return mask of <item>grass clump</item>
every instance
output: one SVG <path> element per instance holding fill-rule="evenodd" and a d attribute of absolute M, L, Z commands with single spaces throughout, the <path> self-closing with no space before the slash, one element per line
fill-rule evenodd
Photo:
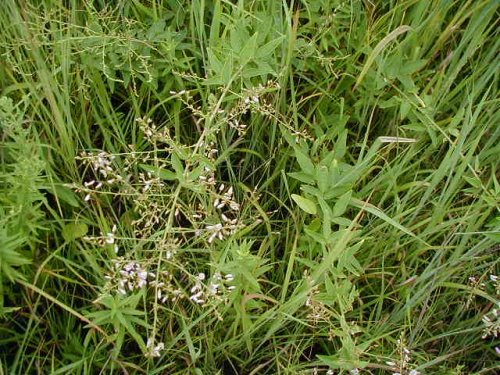
<path fill-rule="evenodd" d="M 498 156 L 499 136 L 496 1 L 396 1 L 206 2 L 137 1 L 6 1 L 0 5 L 0 56 L 1 193 L 0 198 L 0 373 L 297 374 L 494 374 L 499 355 Z"/>

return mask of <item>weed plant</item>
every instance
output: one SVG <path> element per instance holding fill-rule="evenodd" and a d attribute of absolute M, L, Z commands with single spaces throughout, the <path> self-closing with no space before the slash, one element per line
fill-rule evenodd
<path fill-rule="evenodd" d="M 500 356 L 499 184 L 498 2 L 494 0 L 285 1 L 165 0 L 2 0 L 0 8 L 0 374 L 401 374 L 495 374 Z"/>

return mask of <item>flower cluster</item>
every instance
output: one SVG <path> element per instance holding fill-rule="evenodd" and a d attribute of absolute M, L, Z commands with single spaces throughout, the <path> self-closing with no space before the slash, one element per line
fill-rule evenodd
<path fill-rule="evenodd" d="M 160 357 L 161 353 L 160 352 L 164 350 L 164 344 L 163 342 L 159 342 L 159 343 L 155 345 L 155 343 L 153 339 L 152 338 L 148 338 L 146 346 L 148 351 L 145 353 L 145 357 L 149 358 Z"/>
<path fill-rule="evenodd" d="M 156 289 L 156 298 L 162 303 L 166 303 L 167 301 L 174 302 L 185 297 L 185 295 L 183 291 L 175 285 L 175 279 L 172 273 L 167 271 L 161 271 L 158 275 L 158 279 L 152 280 L 149 284 Z"/>
<path fill-rule="evenodd" d="M 211 244 L 216 239 L 222 240 L 225 238 L 234 234 L 244 226 L 237 217 L 231 218 L 240 211 L 240 204 L 235 201 L 233 187 L 231 186 L 226 187 L 224 184 L 220 184 L 216 192 L 213 207 L 219 211 L 220 221 L 212 224 L 205 224 L 205 229 L 197 229 L 195 232 L 197 236 L 207 233 L 208 237 L 208 243 Z M 192 218 L 202 218 L 203 215 L 196 213 Z"/>
<path fill-rule="evenodd" d="M 205 305 L 210 301 L 216 300 L 217 301 L 225 302 L 227 298 L 227 293 L 234 290 L 235 286 L 229 284 L 234 280 L 234 276 L 231 274 L 227 274 L 223 277 L 220 272 L 215 272 L 214 274 L 206 284 L 202 282 L 206 280 L 206 275 L 202 273 L 197 274 L 195 285 L 190 290 L 191 295 L 189 299 L 198 304 Z"/>
<path fill-rule="evenodd" d="M 500 302 L 496 308 L 492 308 L 487 314 L 482 317 L 482 321 L 484 324 L 484 326 L 482 338 L 485 339 L 489 337 L 492 337 L 496 339 L 500 336 Z"/>
<path fill-rule="evenodd" d="M 115 253 L 118 253 L 119 249 L 118 245 L 116 242 L 116 236 L 117 226 L 113 224 L 111 231 L 105 234 L 101 231 L 99 236 L 85 236 L 83 239 L 96 245 L 102 247 L 113 246 Z"/>
<path fill-rule="evenodd" d="M 248 125 L 241 122 L 241 116 L 246 113 L 252 111 L 257 112 L 265 116 L 269 116 L 271 117 L 276 116 L 276 112 L 272 104 L 267 103 L 265 96 L 268 92 L 279 88 L 278 82 L 268 81 L 265 85 L 259 84 L 258 86 L 243 90 L 241 98 L 234 107 L 229 110 L 226 116 L 225 120 L 230 127 L 236 130 L 240 137 L 245 135 L 248 129 Z"/>
<path fill-rule="evenodd" d="M 213 204 L 215 208 L 220 209 L 221 209 L 227 206 L 229 208 L 233 211 L 239 211 L 240 207 L 238 203 L 234 201 L 233 196 L 233 188 L 234 187 L 230 186 L 225 190 L 225 185 L 221 184 L 218 189 L 218 190 L 221 195 L 215 199 L 214 203 Z"/>
<path fill-rule="evenodd" d="M 319 301 L 316 297 L 320 293 L 318 285 L 313 285 L 308 293 L 307 298 L 305 302 L 305 305 L 308 309 L 307 319 L 314 325 L 317 325 L 321 321 L 327 321 L 328 319 L 329 313 L 327 308 L 323 302 Z"/>
<path fill-rule="evenodd" d="M 221 214 L 223 222 L 212 225 L 206 225 L 205 231 L 209 233 L 208 243 L 212 243 L 216 237 L 221 241 L 226 237 L 230 236 L 237 232 L 241 228 L 245 225 L 238 222 L 238 219 L 229 219 L 223 214 Z"/>
<path fill-rule="evenodd" d="M 147 174 L 141 173 L 139 173 L 138 178 L 140 183 L 142 187 L 142 193 L 146 193 L 147 191 L 151 189 L 152 186 L 159 187 L 163 187 L 164 185 L 161 181 L 159 177 L 157 177 L 153 176 L 150 172 L 145 173 Z"/>
<path fill-rule="evenodd" d="M 203 173 L 199 176 L 200 183 L 208 187 L 214 187 L 216 184 L 215 174 L 213 170 L 212 169 L 208 167 L 204 167 Z"/>
<path fill-rule="evenodd" d="M 171 139 L 169 133 L 168 128 L 164 127 L 161 130 L 157 128 L 156 124 L 154 124 L 152 119 L 148 117 L 144 117 L 140 118 L 137 118 L 136 121 L 139 125 L 139 126 L 145 137 L 148 141 L 154 144 L 159 143 L 168 143 Z"/>
<path fill-rule="evenodd" d="M 93 177 L 89 180 L 84 182 L 83 185 L 70 185 L 78 192 L 82 192 L 86 193 L 84 200 L 87 201 L 91 200 L 94 195 L 102 190 L 104 185 L 113 185 L 118 182 L 122 182 L 124 179 L 122 175 L 118 173 L 114 165 L 116 157 L 103 151 L 96 153 L 83 151 L 76 159 L 83 161 L 83 163 L 91 169 Z"/>
<path fill-rule="evenodd" d="M 414 369 L 410 369 L 411 357 L 411 352 L 406 346 L 404 338 L 402 338 L 397 340 L 398 350 L 398 357 L 399 357 L 397 361 L 387 361 L 386 364 L 391 367 L 393 372 L 392 375 L 418 375 L 421 373 Z"/>
<path fill-rule="evenodd" d="M 171 138 L 167 130 L 157 125 L 148 116 L 135 119 L 147 145 L 129 145 L 125 152 L 113 155 L 103 151 L 81 153 L 79 157 L 84 182 L 79 185 L 71 185 L 75 190 L 82 193 L 87 201 L 106 195 L 110 199 L 103 199 L 99 202 L 102 209 L 108 204 L 119 208 L 124 225 L 121 229 L 127 237 L 118 238 L 116 224 L 111 230 L 103 229 L 99 236 L 87 236 L 87 240 L 109 249 L 113 247 L 116 253 L 127 244 L 136 244 L 134 254 L 128 254 L 112 259 L 103 292 L 117 296 L 129 296 L 145 290 L 144 309 L 152 308 L 156 313 L 149 316 L 154 320 L 153 326 L 158 327 L 163 315 L 159 311 L 167 303 L 171 309 L 187 305 L 205 307 L 210 306 L 212 312 L 222 319 L 217 306 L 229 303 L 231 293 L 237 288 L 234 284 L 235 275 L 211 271 L 211 276 L 203 273 L 192 274 L 193 264 L 181 263 L 182 252 L 177 258 L 176 253 L 181 245 L 192 241 L 195 246 L 201 241 L 192 236 L 193 232 L 209 244 L 226 239 L 246 226 L 239 218 L 244 202 L 238 203 L 236 187 L 222 181 L 217 173 L 217 162 L 219 155 L 217 133 L 229 123 L 243 133 L 247 127 L 240 123 L 239 116 L 250 110 L 265 113 L 264 108 L 273 109 L 265 103 L 264 91 L 270 88 L 262 87 L 251 92 L 245 92 L 238 102 L 239 108 L 220 109 L 222 101 L 215 99 L 210 104 L 210 112 L 201 113 L 200 109 L 191 105 L 190 109 L 200 134 L 199 141 L 193 145 L 184 145 Z M 160 356 L 164 348 L 162 340 L 157 340 L 157 333 L 155 328 L 147 342 L 145 355 L 152 358 Z M 184 171 L 182 181 L 169 177 L 171 169 Z M 187 103 L 193 103 L 189 92 L 173 93 Z M 212 118 L 210 129 L 203 129 L 203 118 Z M 255 226 L 261 221 L 255 219 Z"/>
<path fill-rule="evenodd" d="M 152 280 L 155 278 L 155 274 L 146 270 L 140 263 L 133 261 L 128 261 L 121 257 L 113 260 L 113 266 L 111 274 L 106 275 L 105 277 L 108 282 L 105 289 L 115 290 L 119 294 L 124 295 L 135 290 L 143 288 L 148 285 L 148 280 Z"/>

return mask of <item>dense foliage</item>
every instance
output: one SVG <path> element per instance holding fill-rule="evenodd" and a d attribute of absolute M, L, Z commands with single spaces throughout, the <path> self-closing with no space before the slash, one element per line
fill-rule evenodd
<path fill-rule="evenodd" d="M 96 374 L 100 373 L 195 374 L 494 374 L 500 355 L 499 184 L 498 2 L 494 0 L 455 1 L 441 0 L 306 0 L 301 1 L 149 0 L 2 0 L 0 10 L 0 374 Z"/>

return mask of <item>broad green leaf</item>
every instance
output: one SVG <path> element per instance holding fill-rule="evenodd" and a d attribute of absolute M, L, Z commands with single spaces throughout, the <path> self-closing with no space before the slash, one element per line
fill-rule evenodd
<path fill-rule="evenodd" d="M 325 166 L 318 166 L 316 170 L 316 174 L 317 182 L 319 190 L 323 193 L 325 193 L 330 185 L 328 168 Z"/>
<path fill-rule="evenodd" d="M 292 198 L 303 211 L 310 214 L 315 215 L 317 212 L 316 204 L 311 200 L 295 194 L 290 195 Z"/>
<path fill-rule="evenodd" d="M 261 61 L 259 61 L 257 67 L 245 68 L 243 71 L 242 76 L 246 78 L 251 78 L 253 77 L 267 75 L 267 74 L 276 75 L 275 71 L 273 70 L 269 64 Z"/>
<path fill-rule="evenodd" d="M 301 190 L 307 193 L 317 197 L 322 197 L 323 195 L 317 188 L 312 186 L 306 185 L 301 185 Z"/>
<path fill-rule="evenodd" d="M 140 164 L 140 167 L 144 170 L 153 174 L 161 179 L 171 181 L 176 180 L 177 178 L 176 174 L 173 172 L 165 169 L 152 166 L 144 164 Z"/>
<path fill-rule="evenodd" d="M 240 52 L 240 65 L 242 66 L 246 64 L 251 60 L 254 58 L 256 52 L 257 46 L 257 41 L 258 33 L 255 33 L 253 36 L 248 39 L 243 47 Z"/>
<path fill-rule="evenodd" d="M 336 142 L 335 141 L 334 151 L 335 159 L 338 160 L 344 159 L 343 158 L 347 150 L 347 137 L 348 133 L 347 129 L 344 129 L 339 135 Z"/>
<path fill-rule="evenodd" d="M 285 36 L 281 36 L 273 40 L 258 48 L 257 52 L 256 53 L 256 57 L 259 58 L 268 59 L 270 54 L 276 49 L 283 40 Z"/>
<path fill-rule="evenodd" d="M 53 186 L 47 187 L 47 190 L 54 195 L 60 200 L 76 208 L 79 207 L 79 203 L 75 196 L 75 192 L 69 188 L 63 185 L 59 184 L 54 184 Z"/>
<path fill-rule="evenodd" d="M 350 190 L 341 196 L 340 196 L 338 200 L 335 204 L 333 210 L 333 216 L 338 217 L 342 216 L 345 212 L 350 201 L 352 194 L 352 190 Z"/>
<path fill-rule="evenodd" d="M 292 173 L 287 173 L 287 175 L 297 180 L 310 185 L 314 185 L 316 181 L 315 180 L 312 175 L 304 172 L 290 172 Z"/>
<path fill-rule="evenodd" d="M 352 224 L 352 220 L 346 218 L 340 217 L 332 217 L 331 220 L 332 223 L 347 227 L 351 225 Z"/>
<path fill-rule="evenodd" d="M 184 167 L 181 160 L 179 158 L 175 153 L 172 153 L 171 156 L 171 162 L 174 169 L 176 173 L 176 176 L 180 181 L 183 177 L 184 171 Z"/>
<path fill-rule="evenodd" d="M 70 223 L 64 226 L 62 232 L 63 237 L 67 242 L 73 241 L 84 236 L 88 233 L 88 228 L 87 224 L 79 222 L 74 222 L 76 223 Z"/>
<path fill-rule="evenodd" d="M 315 169 L 314 165 L 308 156 L 301 151 L 297 146 L 294 150 L 295 150 L 295 155 L 298 163 L 303 172 L 308 173 L 314 173 Z"/>
<path fill-rule="evenodd" d="M 222 73 L 223 69 L 223 65 L 217 57 L 212 48 L 207 48 L 207 53 L 208 59 L 210 70 L 211 68 L 216 76 L 220 76 Z"/>
<path fill-rule="evenodd" d="M 411 104 L 409 101 L 405 100 L 401 100 L 400 107 L 400 120 L 405 120 L 411 108 Z"/>

